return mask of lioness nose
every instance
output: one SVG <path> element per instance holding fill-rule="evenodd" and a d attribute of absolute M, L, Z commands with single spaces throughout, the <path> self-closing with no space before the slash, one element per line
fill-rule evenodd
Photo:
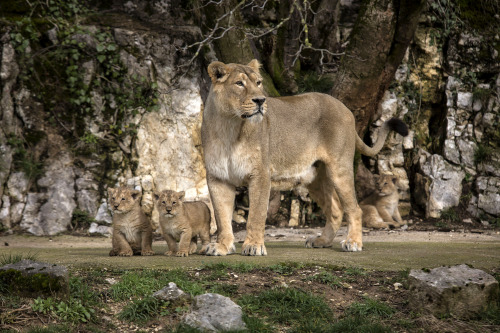
<path fill-rule="evenodd" d="M 256 103 L 259 107 L 260 106 L 264 103 L 266 99 L 263 97 L 259 97 L 261 98 L 253 98 L 252 101 Z"/>

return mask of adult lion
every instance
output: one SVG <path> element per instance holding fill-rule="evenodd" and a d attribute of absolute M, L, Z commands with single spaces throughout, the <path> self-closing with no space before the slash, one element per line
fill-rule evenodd
<path fill-rule="evenodd" d="M 345 212 L 348 223 L 348 234 L 341 247 L 346 251 L 362 251 L 361 210 L 358 205 L 354 189 L 353 160 L 356 148 L 363 154 L 372 156 L 380 151 L 391 128 L 403 135 L 407 135 L 407 126 L 399 120 L 393 119 L 385 123 L 373 148 L 364 144 L 355 131 L 355 120 L 349 109 L 336 99 L 326 94 L 308 93 L 295 96 L 272 98 L 264 95 L 259 61 L 253 60 L 247 65 L 213 62 L 207 67 L 212 83 L 205 105 L 201 130 L 208 187 L 214 209 L 218 231 L 217 243 L 210 243 L 207 255 L 225 255 L 235 252 L 231 221 L 235 196 L 235 186 L 248 186 L 250 204 L 246 237 L 242 247 L 242 255 L 267 255 L 264 240 L 265 223 L 270 192 L 271 188 L 278 190 L 290 189 L 298 185 L 306 185 L 311 197 L 318 203 L 325 213 L 327 220 L 321 236 L 311 238 L 306 241 L 307 247 L 331 247 Z"/>

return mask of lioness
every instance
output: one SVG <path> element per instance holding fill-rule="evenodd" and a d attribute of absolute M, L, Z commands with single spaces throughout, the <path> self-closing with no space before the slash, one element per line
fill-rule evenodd
<path fill-rule="evenodd" d="M 290 189 L 298 185 L 306 186 L 311 196 L 322 208 L 327 217 L 326 225 L 321 236 L 308 239 L 305 245 L 309 247 L 331 247 L 345 211 L 349 227 L 346 240 L 341 243 L 345 251 L 362 251 L 361 211 L 356 200 L 354 188 L 353 165 L 355 149 L 366 155 L 373 156 L 381 150 L 388 132 L 392 129 L 403 135 L 407 135 L 407 126 L 399 120 L 393 118 L 385 123 L 373 148 L 366 146 L 356 133 L 354 116 L 340 101 L 326 94 L 310 93 L 287 97 L 271 98 L 264 95 L 259 61 L 253 60 L 247 65 L 213 62 L 207 67 L 212 83 L 205 105 L 201 132 L 208 186 L 215 214 L 218 231 L 217 242 L 210 244 L 207 255 L 225 255 L 235 251 L 231 221 L 236 186 L 248 186 L 250 203 L 246 237 L 242 247 L 242 255 L 267 255 L 264 243 L 264 232 L 270 189 L 281 190 Z"/>
<path fill-rule="evenodd" d="M 154 255 L 152 248 L 152 228 L 149 220 L 141 208 L 140 204 L 141 196 L 141 192 L 137 190 L 132 190 L 125 187 L 108 188 L 108 203 L 113 212 L 113 224 L 112 249 L 109 254 L 111 256 L 131 256 L 135 254 L 140 254 L 144 256 Z"/>
<path fill-rule="evenodd" d="M 210 239 L 210 223 L 211 217 L 209 207 L 202 201 L 184 202 L 184 198 L 185 192 L 177 192 L 169 190 L 165 190 L 160 193 L 155 193 L 154 196 L 159 214 L 159 220 L 163 236 L 168 245 L 168 250 L 164 255 L 174 255 L 184 257 L 197 251 L 197 237 L 199 236 L 202 242 L 202 247 L 199 253 L 204 254 L 207 250 Z M 176 240 L 179 240 L 179 244 L 177 244 Z"/>
<path fill-rule="evenodd" d="M 362 222 L 363 226 L 373 228 L 381 228 L 398 227 L 404 224 L 400 215 L 398 207 L 399 201 L 399 195 L 397 185 L 397 178 L 391 175 L 382 175 L 377 177 L 376 184 L 376 190 L 369 196 L 360 202 L 360 206 L 363 212 Z"/>

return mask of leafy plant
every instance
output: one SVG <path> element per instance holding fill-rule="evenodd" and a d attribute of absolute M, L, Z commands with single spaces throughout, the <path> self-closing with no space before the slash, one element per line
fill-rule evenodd
<path fill-rule="evenodd" d="M 27 148 L 28 144 L 22 139 L 12 134 L 7 137 L 7 143 L 13 150 L 13 161 L 14 169 L 18 171 L 22 171 L 28 179 L 32 181 L 38 178 L 43 172 L 43 167 L 42 163 L 38 162 L 35 157 L 33 153 Z"/>
<path fill-rule="evenodd" d="M 441 218 L 447 221 L 458 222 L 460 219 L 458 214 L 455 208 L 454 207 L 450 207 L 441 211 Z"/>
<path fill-rule="evenodd" d="M 65 321 L 74 323 L 81 322 L 85 323 L 91 320 L 91 318 L 94 313 L 94 309 L 84 307 L 80 300 L 71 298 L 68 302 L 62 301 L 57 301 L 51 297 L 44 299 L 40 298 L 35 299 L 32 305 L 32 310 L 36 312 L 40 312 L 44 314 L 56 316 Z"/>

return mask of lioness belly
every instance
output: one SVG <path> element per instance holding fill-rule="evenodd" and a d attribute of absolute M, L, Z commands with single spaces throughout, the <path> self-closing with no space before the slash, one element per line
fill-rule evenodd
<path fill-rule="evenodd" d="M 308 185 L 313 181 L 317 174 L 317 168 L 311 164 L 309 167 L 304 168 L 300 168 L 290 169 L 283 171 L 279 172 L 272 167 L 271 168 L 271 185 L 272 189 L 277 190 L 289 190 L 294 188 L 300 185 Z"/>

